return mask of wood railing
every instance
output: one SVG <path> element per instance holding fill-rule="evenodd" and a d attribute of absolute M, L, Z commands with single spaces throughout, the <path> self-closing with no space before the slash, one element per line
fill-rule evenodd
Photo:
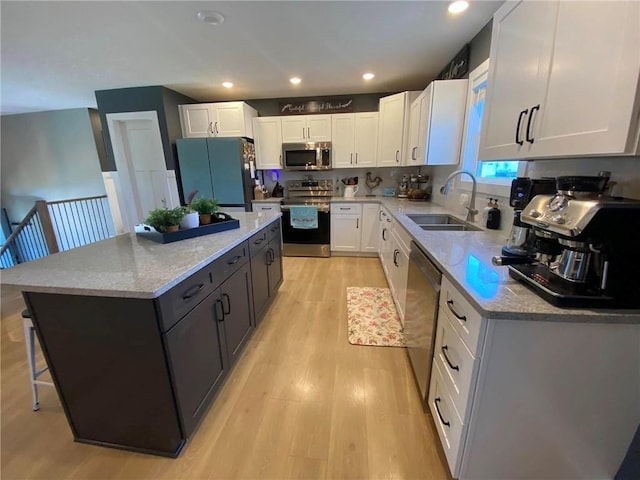
<path fill-rule="evenodd" d="M 0 249 L 0 267 L 6 268 L 51 254 L 77 247 L 113 236 L 115 232 L 112 222 L 106 195 L 49 202 L 38 200 L 21 222 L 17 224 L 15 228 Z"/>

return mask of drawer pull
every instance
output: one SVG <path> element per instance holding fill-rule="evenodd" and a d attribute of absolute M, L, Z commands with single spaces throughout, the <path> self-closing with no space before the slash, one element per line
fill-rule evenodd
<path fill-rule="evenodd" d="M 393 257 L 393 262 L 396 267 L 400 267 L 399 266 L 397 259 L 399 252 L 400 254 L 399 250 L 395 249 L 394 248 Z"/>
<path fill-rule="evenodd" d="M 239 255 L 235 257 L 233 257 L 235 258 L 227 262 L 228 265 L 233 265 L 237 263 L 242 257 L 243 256 Z"/>
<path fill-rule="evenodd" d="M 448 349 L 448 347 L 447 345 L 443 345 L 441 348 L 446 361 L 451 369 L 458 371 L 459 371 L 459 366 L 457 365 L 453 365 L 453 364 L 448 357 L 447 353 Z"/>
<path fill-rule="evenodd" d="M 188 300 L 192 298 L 198 294 L 205 286 L 204 284 L 199 284 L 201 285 L 195 286 L 187 291 L 182 297 L 183 300 Z"/>
<path fill-rule="evenodd" d="M 222 301 L 220 299 L 216 299 L 215 302 L 214 307 L 214 311 L 216 319 L 219 322 L 223 322 L 224 320 L 225 315 L 224 308 Z M 220 305 L 220 314 L 218 314 L 218 305 Z"/>
<path fill-rule="evenodd" d="M 444 419 L 441 413 L 438 405 L 441 400 L 438 396 L 436 399 L 435 397 L 435 405 L 439 418 L 443 425 L 450 427 L 450 422 L 444 420 Z"/>
<path fill-rule="evenodd" d="M 265 239 L 265 237 L 259 239 L 254 241 L 254 244 L 257 245 L 261 244 Z"/>
<path fill-rule="evenodd" d="M 351 210 L 351 208 L 349 207 L 340 207 L 340 210 Z"/>
<path fill-rule="evenodd" d="M 467 321 L 467 317 L 463 315 L 459 315 L 454 309 L 453 307 L 454 303 L 453 300 L 447 300 L 447 302 L 446 302 L 449 309 L 453 314 L 456 318 L 462 321 Z"/>

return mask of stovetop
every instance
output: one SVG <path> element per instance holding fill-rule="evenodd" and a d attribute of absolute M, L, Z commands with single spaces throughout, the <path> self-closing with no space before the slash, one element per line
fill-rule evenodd
<path fill-rule="evenodd" d="M 286 182 L 286 190 L 287 196 L 283 201 L 283 205 L 316 205 L 320 209 L 328 211 L 329 205 L 329 199 L 333 194 L 333 180 L 320 180 L 306 179 L 304 180 L 291 180 Z"/>

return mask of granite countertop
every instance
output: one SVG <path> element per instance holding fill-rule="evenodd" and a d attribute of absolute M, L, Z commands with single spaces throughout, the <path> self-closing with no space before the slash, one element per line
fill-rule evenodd
<path fill-rule="evenodd" d="M 492 257 L 500 254 L 508 239 L 508 231 L 493 230 L 473 231 L 425 231 L 415 224 L 407 215 L 414 213 L 446 213 L 464 221 L 464 217 L 445 208 L 429 202 L 378 196 L 380 197 L 356 197 L 352 198 L 332 197 L 331 202 L 350 202 L 365 203 L 376 202 L 382 204 L 428 255 L 443 273 L 484 317 L 496 319 L 535 320 L 550 321 L 628 323 L 640 324 L 640 310 L 605 310 L 562 308 L 553 306 L 523 284 L 511 278 L 506 267 L 494 266 L 491 262 Z"/>
<path fill-rule="evenodd" d="M 135 298 L 155 298 L 224 254 L 281 216 L 280 212 L 241 213 L 234 212 L 233 216 L 240 221 L 240 228 L 166 244 L 157 243 L 147 239 L 137 237 L 135 233 L 122 234 L 111 238 L 29 262 L 2 271 L 1 283 L 27 291 L 36 292 Z"/>

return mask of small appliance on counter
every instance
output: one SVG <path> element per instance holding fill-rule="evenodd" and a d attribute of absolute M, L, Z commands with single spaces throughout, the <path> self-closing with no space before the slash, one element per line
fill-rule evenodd
<path fill-rule="evenodd" d="M 640 228 L 640 201 L 606 195 L 608 172 L 604 172 L 598 177 L 558 177 L 556 181 L 557 193 L 536 195 L 521 212 L 521 221 L 532 228 L 536 237 L 532 247 L 536 257 L 524 256 L 510 262 L 507 257 L 496 257 L 495 264 L 509 264 L 510 276 L 526 284 L 546 300 L 555 305 L 568 307 L 617 308 L 640 308 Z"/>
<path fill-rule="evenodd" d="M 409 175 L 404 174 L 400 181 L 398 187 L 398 198 L 408 198 L 409 182 L 410 178 Z"/>

